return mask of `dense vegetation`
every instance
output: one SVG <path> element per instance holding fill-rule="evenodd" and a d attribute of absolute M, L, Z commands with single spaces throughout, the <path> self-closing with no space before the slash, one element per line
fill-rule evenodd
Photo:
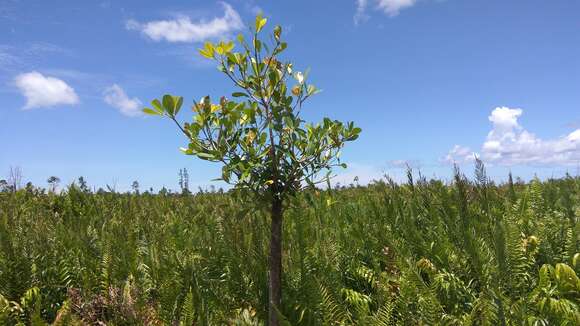
<path fill-rule="evenodd" d="M 300 192 L 288 209 L 284 221 L 283 320 L 292 325 L 580 325 L 579 235 L 580 231 L 580 178 L 498 184 L 488 181 L 480 165 L 472 182 L 458 172 L 450 184 L 422 178 L 399 185 L 387 179 L 363 187 L 355 186 Z M 248 206 L 233 192 L 201 192 L 194 195 L 91 193 L 86 187 L 71 186 L 60 194 L 31 188 L 0 193 L 0 324 L 72 325 L 104 323 L 108 325 L 262 325 L 268 314 L 267 266 L 269 228 L 268 209 Z"/>

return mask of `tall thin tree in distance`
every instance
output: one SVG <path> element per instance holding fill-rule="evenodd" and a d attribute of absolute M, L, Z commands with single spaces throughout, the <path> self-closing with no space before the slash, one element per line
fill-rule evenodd
<path fill-rule="evenodd" d="M 186 168 L 184 168 L 179 170 L 179 183 L 182 195 L 183 194 L 188 194 L 190 193 L 189 188 L 189 177 L 188 172 Z"/>
<path fill-rule="evenodd" d="M 134 182 L 133 180 L 131 187 L 134 193 L 138 195 L 139 193 L 139 186 L 140 188 L 139 182 L 135 180 Z"/>
<path fill-rule="evenodd" d="M 49 186 L 49 190 L 54 193 L 58 187 L 58 186 L 60 182 L 60 178 L 59 178 L 56 176 L 52 176 L 47 179 L 47 182 Z"/>
<path fill-rule="evenodd" d="M 16 191 L 21 188 L 22 178 L 22 170 L 19 166 L 13 167 L 11 165 L 8 178 L 8 183 L 12 190 L 12 191 Z"/>

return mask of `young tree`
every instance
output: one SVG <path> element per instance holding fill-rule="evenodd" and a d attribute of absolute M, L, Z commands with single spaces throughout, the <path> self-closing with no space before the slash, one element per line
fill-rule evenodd
<path fill-rule="evenodd" d="M 269 262 L 269 326 L 279 325 L 278 311 L 281 306 L 282 248 L 282 232 L 283 212 L 289 198 L 304 188 L 328 180 L 333 167 L 346 165 L 340 163 L 339 154 L 345 142 L 356 140 L 361 130 L 351 122 L 345 124 L 324 117 L 322 124 L 306 124 L 300 114 L 305 101 L 320 91 L 307 81 L 307 73 L 295 71 L 292 63 L 280 59 L 280 55 L 287 48 L 287 43 L 282 41 L 280 25 L 275 27 L 269 45 L 258 38 L 267 20 L 258 15 L 248 43 L 242 34 L 237 37 L 241 51 L 235 52 L 233 42 L 213 44 L 208 41 L 200 51 L 201 56 L 217 61 L 219 70 L 239 89 L 232 94 L 233 99 L 224 96 L 214 103 L 207 95 L 193 105 L 194 116 L 191 122 L 180 123 L 176 117 L 182 105 L 183 97 L 168 95 L 152 101 L 152 107 L 143 109 L 145 113 L 169 118 L 188 139 L 189 145 L 181 150 L 188 155 L 194 155 L 201 159 L 223 164 L 221 179 L 269 206 L 271 218 L 271 232 Z"/>

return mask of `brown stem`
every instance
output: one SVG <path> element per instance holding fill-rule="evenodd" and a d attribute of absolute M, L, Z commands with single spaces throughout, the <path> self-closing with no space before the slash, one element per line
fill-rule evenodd
<path fill-rule="evenodd" d="M 282 278 L 282 225 L 283 215 L 282 200 L 276 197 L 272 200 L 271 223 L 271 236 L 270 243 L 269 270 L 269 326 L 279 326 L 280 324 L 277 311 L 281 308 L 282 290 L 282 286 L 281 282 Z"/>

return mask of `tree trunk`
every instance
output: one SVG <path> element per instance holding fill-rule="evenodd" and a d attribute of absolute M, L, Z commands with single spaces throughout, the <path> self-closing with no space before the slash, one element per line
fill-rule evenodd
<path fill-rule="evenodd" d="M 269 268 L 269 326 L 279 326 L 280 324 L 276 310 L 281 308 L 282 290 L 281 280 L 282 274 L 282 222 L 283 218 L 282 200 L 278 199 L 273 199 L 272 203 L 271 220 L 271 234 L 270 245 Z"/>

